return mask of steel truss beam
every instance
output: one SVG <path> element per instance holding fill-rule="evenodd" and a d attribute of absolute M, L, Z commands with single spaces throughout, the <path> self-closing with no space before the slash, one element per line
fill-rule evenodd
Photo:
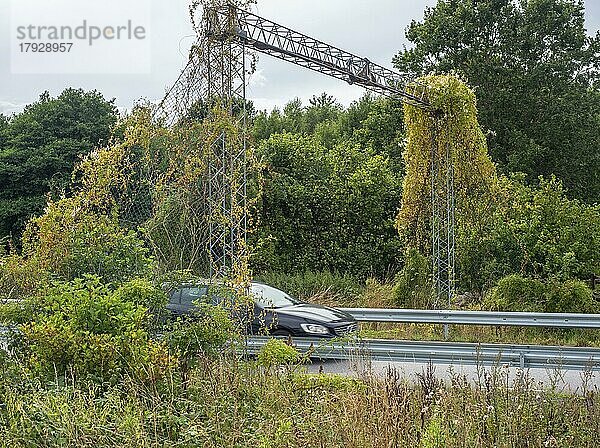
<path fill-rule="evenodd" d="M 308 36 L 246 11 L 236 8 L 232 17 L 232 8 L 226 6 L 214 9 L 224 23 L 236 22 L 232 31 L 239 40 L 252 49 L 327 75 L 387 96 L 395 96 L 424 108 L 430 108 L 426 96 L 426 89 L 424 85 L 410 80 L 406 76 L 395 72 L 368 60 Z M 224 33 L 220 38 L 231 38 Z"/>

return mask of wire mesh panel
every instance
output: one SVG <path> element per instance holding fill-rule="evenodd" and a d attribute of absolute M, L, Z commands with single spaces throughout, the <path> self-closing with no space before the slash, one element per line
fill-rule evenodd
<path fill-rule="evenodd" d="M 206 197 L 208 224 L 207 240 L 203 242 L 208 252 L 211 276 L 230 277 L 245 258 L 247 214 L 246 195 L 247 170 L 246 165 L 246 102 L 245 95 L 246 57 L 244 45 L 235 35 L 237 24 L 237 9 L 231 6 L 204 8 L 198 39 L 190 52 L 188 62 L 177 81 L 169 91 L 159 106 L 155 116 L 160 121 L 169 126 L 182 124 L 189 120 L 205 120 L 216 123 L 213 129 L 216 133 L 208 144 L 207 159 L 208 188 Z M 232 120 L 218 123 L 223 117 L 221 111 L 226 111 Z"/>

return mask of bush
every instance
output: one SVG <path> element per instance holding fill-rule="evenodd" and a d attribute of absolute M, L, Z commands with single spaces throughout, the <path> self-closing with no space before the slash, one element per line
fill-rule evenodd
<path fill-rule="evenodd" d="M 270 339 L 260 350 L 257 359 L 259 364 L 267 368 L 283 365 L 296 365 L 300 363 L 303 358 L 296 348 L 279 339 Z"/>
<path fill-rule="evenodd" d="M 525 278 L 517 274 L 513 274 L 505 277 L 500 280 L 497 285 L 485 299 L 484 306 L 490 309 L 502 311 L 542 312 L 545 292 L 545 286 L 541 281 L 533 279 Z"/>
<path fill-rule="evenodd" d="M 174 364 L 165 345 L 150 340 L 145 329 L 148 317 L 147 308 L 125 298 L 123 293 L 117 294 L 97 277 L 89 276 L 69 282 L 55 283 L 45 294 L 28 300 L 25 308 L 32 311 L 27 320 L 20 326 L 21 336 L 16 343 L 27 368 L 41 377 L 50 380 L 69 374 L 78 379 L 89 379 L 101 383 L 106 382 L 115 383 L 127 375 L 138 379 L 155 381 L 163 376 Z"/>
<path fill-rule="evenodd" d="M 584 282 L 577 280 L 570 280 L 563 282 L 554 279 L 544 284 L 541 280 L 526 278 L 516 273 L 502 278 L 486 297 L 484 304 L 485 308 L 501 311 L 542 312 L 571 313 L 597 313 L 600 309 L 600 305 L 594 298 L 591 290 Z"/>
<path fill-rule="evenodd" d="M 38 290 L 49 282 L 50 274 L 41 268 L 38 263 L 33 260 L 26 262 L 19 256 L 13 254 L 0 259 L 0 300 L 13 299 L 20 299 L 34 294 Z"/>
<path fill-rule="evenodd" d="M 179 320 L 175 322 L 167 333 L 165 339 L 170 348 L 186 366 L 196 355 L 215 356 L 231 339 L 235 339 L 236 329 L 228 311 L 218 306 L 203 303 L 198 305 L 198 309 L 193 316 L 185 320 Z"/>
<path fill-rule="evenodd" d="M 168 300 L 167 294 L 162 290 L 154 286 L 149 280 L 141 278 L 136 278 L 126 283 L 121 285 L 114 293 L 115 298 L 122 302 L 127 302 L 147 308 L 152 315 L 154 324 L 155 324 Z"/>
<path fill-rule="evenodd" d="M 600 304 L 594 299 L 592 290 L 583 282 L 579 280 L 569 280 L 563 283 L 557 282 L 551 282 L 547 288 L 548 299 L 545 311 L 550 312 L 588 313 L 592 314 L 600 312 Z"/>
<path fill-rule="evenodd" d="M 393 298 L 395 305 L 406 308 L 414 308 L 418 309 L 427 308 L 432 304 L 432 287 L 430 281 L 430 264 L 427 258 L 415 249 L 408 249 L 406 256 L 405 265 L 399 274 L 395 277 L 395 284 L 393 290 Z"/>
<path fill-rule="evenodd" d="M 150 270 L 152 261 L 142 240 L 138 238 L 135 232 L 122 229 L 119 225 L 117 217 L 93 212 L 85 209 L 83 199 L 79 197 L 65 199 L 49 204 L 44 215 L 31 221 L 28 225 L 23 237 L 24 264 L 35 263 L 44 271 L 49 272 L 63 280 L 69 281 L 87 274 L 98 275 L 108 282 L 123 282 L 139 276 L 145 276 Z"/>
<path fill-rule="evenodd" d="M 600 273 L 600 206 L 591 206 L 568 198 L 560 181 L 554 178 L 540 179 L 539 186 L 527 186 L 520 175 L 510 178 L 500 177 L 501 196 L 497 207 L 489 213 L 490 220 L 485 226 L 473 227 L 458 234 L 457 238 L 462 249 L 457 253 L 461 285 L 464 289 L 482 291 L 492 286 L 501 278 L 511 273 L 519 272 L 525 276 L 545 280 L 555 278 L 565 281 L 571 278 L 585 280 Z"/>
<path fill-rule="evenodd" d="M 260 225 L 255 235 L 255 255 L 252 261 L 256 272 L 273 271 L 295 273 L 310 270 L 348 272 L 365 279 L 369 275 L 383 276 L 398 265 L 401 243 L 394 226 L 394 216 L 401 193 L 400 177 L 393 171 L 388 158 L 373 153 L 348 142 L 329 148 L 322 146 L 314 137 L 287 133 L 274 135 L 260 145 L 256 152 L 264 163 L 262 189 L 257 206 L 260 217 Z"/>

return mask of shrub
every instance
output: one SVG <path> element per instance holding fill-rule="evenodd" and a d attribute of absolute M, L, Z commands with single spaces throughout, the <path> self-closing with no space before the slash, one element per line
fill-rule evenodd
<path fill-rule="evenodd" d="M 544 283 L 536 279 L 526 278 L 520 275 L 514 274 L 502 278 L 486 297 L 484 303 L 485 308 L 502 311 L 543 312 L 578 313 L 597 313 L 600 309 L 600 304 L 594 299 L 591 289 L 584 283 L 578 280 L 570 280 L 563 282 L 554 279 Z"/>
<path fill-rule="evenodd" d="M 368 275 L 382 276 L 398 265 L 401 243 L 394 226 L 394 216 L 401 192 L 400 178 L 392 169 L 389 159 L 359 147 L 350 141 L 327 148 L 319 143 L 315 137 L 285 133 L 273 135 L 259 146 L 257 153 L 264 165 L 261 194 L 257 203 L 260 224 L 255 235 L 255 252 L 252 262 L 256 271 L 304 272 L 308 270 L 349 272 L 364 279 Z"/>
<path fill-rule="evenodd" d="M 260 350 L 257 359 L 258 363 L 264 367 L 268 368 L 283 365 L 294 365 L 299 364 L 302 360 L 302 356 L 297 349 L 287 344 L 283 341 L 278 339 L 270 339 Z"/>
<path fill-rule="evenodd" d="M 49 204 L 44 215 L 31 221 L 28 225 L 23 237 L 23 251 L 25 258 L 24 263 L 37 263 L 39 268 L 67 281 L 89 274 L 98 275 L 108 282 L 122 282 L 148 273 L 151 267 L 151 259 L 146 248 L 135 232 L 122 229 L 119 225 L 117 217 L 86 210 L 80 197 L 63 199 Z"/>
<path fill-rule="evenodd" d="M 367 279 L 364 291 L 355 304 L 352 304 L 353 307 L 382 308 L 391 308 L 395 307 L 393 291 L 395 286 L 391 283 L 384 283 L 372 278 Z"/>
<path fill-rule="evenodd" d="M 9 302 L 7 303 L 0 303 L 0 326 L 12 323 L 20 323 L 25 317 L 23 316 L 24 312 L 24 308 L 21 303 L 15 302 Z"/>
<path fill-rule="evenodd" d="M 229 341 L 236 338 L 236 327 L 228 311 L 218 306 L 203 303 L 198 305 L 198 309 L 192 317 L 174 322 L 165 337 L 167 343 L 171 350 L 176 353 L 181 362 L 183 369 L 187 371 L 190 362 L 198 355 L 209 356 L 216 356 Z"/>
<path fill-rule="evenodd" d="M 13 299 L 20 299 L 32 295 L 43 286 L 49 283 L 50 274 L 41 268 L 38 263 L 33 260 L 27 262 L 20 256 L 13 254 L 0 259 L 0 300 Z"/>
<path fill-rule="evenodd" d="M 393 291 L 393 298 L 396 305 L 401 307 L 412 308 L 426 308 L 431 305 L 432 297 L 432 289 L 430 281 L 430 265 L 428 259 L 417 250 L 412 248 L 407 251 L 405 264 L 400 273 L 396 275 Z"/>
<path fill-rule="evenodd" d="M 548 299 L 545 311 L 550 312 L 590 313 L 598 313 L 600 310 L 600 304 L 594 299 L 592 290 L 583 282 L 579 280 L 569 280 L 565 282 L 552 282 L 547 286 L 548 292 L 547 291 Z"/>
<path fill-rule="evenodd" d="M 39 376 L 48 380 L 70 373 L 77 379 L 89 379 L 100 382 L 116 382 L 126 375 L 145 380 L 158 380 L 172 367 L 173 363 L 164 344 L 150 340 L 145 329 L 148 316 L 146 307 L 125 299 L 123 294 L 117 294 L 97 277 L 89 276 L 69 282 L 55 283 L 45 294 L 27 301 L 31 313 L 26 322 L 21 325 L 21 336 L 18 347 L 23 357 L 26 367 Z"/>
<path fill-rule="evenodd" d="M 114 293 L 115 298 L 123 302 L 128 302 L 145 307 L 152 312 L 159 313 L 166 304 L 168 300 L 166 293 L 152 284 L 149 280 L 142 278 L 136 278 L 121 285 Z"/>
<path fill-rule="evenodd" d="M 541 281 L 533 279 L 525 278 L 517 274 L 513 274 L 505 277 L 500 280 L 497 285 L 485 299 L 485 307 L 500 311 L 510 311 L 539 312 L 543 311 L 543 307 L 545 287 Z"/>
<path fill-rule="evenodd" d="M 545 280 L 556 278 L 565 281 L 571 278 L 586 280 L 600 271 L 600 205 L 592 206 L 568 198 L 560 181 L 555 178 L 540 179 L 538 186 L 527 186 L 522 177 L 516 175 L 510 178 L 500 177 L 501 193 L 499 203 L 490 214 L 490 220 L 486 225 L 463 230 L 457 237 L 462 242 L 458 260 L 461 286 L 466 289 L 484 290 L 492 286 L 503 276 L 517 272 L 525 276 Z"/>

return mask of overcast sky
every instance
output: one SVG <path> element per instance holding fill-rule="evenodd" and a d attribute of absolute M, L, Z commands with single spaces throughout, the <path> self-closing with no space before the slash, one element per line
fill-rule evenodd
<path fill-rule="evenodd" d="M 129 109 L 136 100 L 144 98 L 154 101 L 161 98 L 166 88 L 174 82 L 187 58 L 187 51 L 193 40 L 187 9 L 189 0 L 147 0 L 151 7 L 151 69 L 149 74 L 135 75 L 112 74 L 62 75 L 19 75 L 11 74 L 10 53 L 10 3 L 22 0 L 0 0 L 0 111 L 6 114 L 18 111 L 26 104 L 34 102 L 45 89 L 55 96 L 68 86 L 99 90 L 106 98 L 115 98 L 120 110 Z M 436 4 L 436 0 L 260 0 L 255 12 L 274 21 L 389 67 L 394 54 L 408 43 L 404 37 L 405 29 L 412 19 L 421 20 L 425 6 Z M 257 72 L 249 82 L 248 96 L 260 109 L 283 105 L 296 96 L 305 101 L 314 95 L 326 91 L 346 105 L 363 95 L 362 89 L 266 56 L 260 56 Z M 587 31 L 596 32 L 600 23 L 600 0 L 586 0 Z M 53 0 L 29 0 L 38 2 L 40 8 L 52 8 Z M 91 0 L 78 0 L 82 6 Z M 114 20 L 126 20 L 131 17 L 118 17 Z"/>

